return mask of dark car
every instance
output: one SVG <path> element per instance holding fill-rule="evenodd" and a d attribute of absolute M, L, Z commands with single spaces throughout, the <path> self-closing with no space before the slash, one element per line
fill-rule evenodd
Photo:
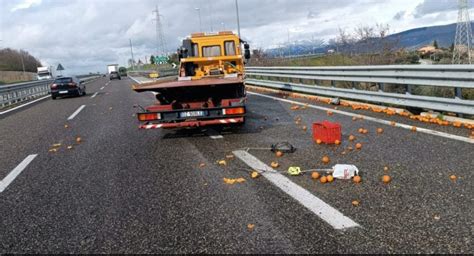
<path fill-rule="evenodd" d="M 115 71 L 114 71 L 110 73 L 110 80 L 117 79 L 121 80 L 121 77 L 119 73 Z"/>
<path fill-rule="evenodd" d="M 59 77 L 61 78 L 56 78 L 54 82 L 50 85 L 51 90 L 52 100 L 56 99 L 56 97 L 61 96 L 66 96 L 70 95 L 81 96 L 86 95 L 86 88 L 82 81 L 81 81 L 76 77 Z"/>

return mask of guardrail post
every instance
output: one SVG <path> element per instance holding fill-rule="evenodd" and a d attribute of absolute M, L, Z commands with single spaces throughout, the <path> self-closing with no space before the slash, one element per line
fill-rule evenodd
<path fill-rule="evenodd" d="M 463 99 L 462 92 L 462 88 L 456 87 L 455 90 L 455 99 Z M 462 114 L 458 114 L 458 117 L 462 118 L 465 116 Z"/>
<path fill-rule="evenodd" d="M 384 83 L 378 83 L 378 91 L 380 92 L 384 92 Z"/>
<path fill-rule="evenodd" d="M 331 81 L 331 87 L 335 87 L 336 85 L 336 81 L 332 80 Z"/>
<path fill-rule="evenodd" d="M 462 88 L 460 88 L 456 87 L 455 90 L 455 98 L 459 99 L 463 99 L 462 94 Z"/>
<path fill-rule="evenodd" d="M 406 93 L 407 95 L 411 95 L 412 93 L 412 86 L 410 85 L 406 85 Z"/>

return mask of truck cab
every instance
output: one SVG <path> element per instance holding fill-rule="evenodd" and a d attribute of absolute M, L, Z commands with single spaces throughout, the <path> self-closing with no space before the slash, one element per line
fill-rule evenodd
<path fill-rule="evenodd" d="M 241 124 L 245 123 L 245 106 L 246 96 L 244 82 L 244 57 L 250 57 L 248 44 L 244 43 L 244 51 L 241 47 L 242 42 L 238 36 L 229 31 L 214 33 L 196 33 L 183 40 L 183 45 L 179 48 L 177 53 L 180 61 L 177 77 L 173 80 L 165 79 L 152 83 L 133 87 L 136 92 L 153 91 L 157 100 L 156 104 L 147 107 L 145 112 L 136 114 L 138 118 L 142 123 L 141 128 L 147 129 L 162 128 L 196 127 L 210 125 Z"/>

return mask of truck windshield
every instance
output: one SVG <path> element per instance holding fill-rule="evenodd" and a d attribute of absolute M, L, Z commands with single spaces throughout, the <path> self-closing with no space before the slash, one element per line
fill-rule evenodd
<path fill-rule="evenodd" d="M 221 56 L 221 50 L 220 46 L 216 45 L 217 46 L 206 46 L 201 49 L 203 49 L 202 53 L 203 57 L 210 57 Z"/>
<path fill-rule="evenodd" d="M 224 45 L 225 47 L 225 55 L 228 56 L 232 56 L 236 55 L 235 46 L 235 42 L 233 41 L 225 41 Z"/>

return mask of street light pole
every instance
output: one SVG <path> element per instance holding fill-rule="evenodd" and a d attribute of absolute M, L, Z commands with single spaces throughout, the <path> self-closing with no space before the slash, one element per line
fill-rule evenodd
<path fill-rule="evenodd" d="M 199 20 L 200 32 L 203 32 L 202 27 L 202 21 L 201 17 L 200 8 L 196 8 L 194 9 L 198 12 Z"/>
<path fill-rule="evenodd" d="M 239 39 L 241 37 L 240 28 L 240 22 L 239 11 L 238 4 L 238 0 L 235 0 L 236 11 L 237 21 L 238 31 L 238 35 Z"/>
<path fill-rule="evenodd" d="M 131 65 L 133 71 L 134 69 L 134 59 L 133 52 L 132 43 L 131 39 L 129 39 L 130 43 L 131 57 Z"/>
<path fill-rule="evenodd" d="M 23 57 L 23 52 L 21 48 L 20 51 L 20 55 L 23 72 L 23 75 L 25 75 L 25 69 Z"/>

